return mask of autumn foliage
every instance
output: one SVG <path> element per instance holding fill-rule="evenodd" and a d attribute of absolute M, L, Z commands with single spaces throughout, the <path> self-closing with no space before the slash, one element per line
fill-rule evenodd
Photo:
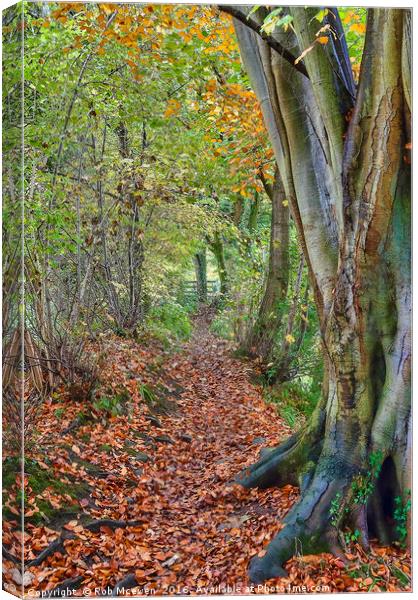
<path fill-rule="evenodd" d="M 320 8 L 309 21 L 308 37 L 275 74 L 279 98 L 259 70 L 260 93 L 250 80 L 252 53 L 244 27 L 251 16 L 253 48 L 273 35 L 286 41 L 296 36 L 294 19 L 284 7 L 254 6 L 237 27 L 219 5 L 29 2 L 4 12 L 3 26 L 4 53 L 4 245 L 3 328 L 4 332 L 3 577 L 5 590 L 17 596 L 184 595 L 411 591 L 411 555 L 407 542 L 411 503 L 409 490 L 397 490 L 383 519 L 393 536 L 379 542 L 372 528 L 369 550 L 363 546 L 359 527 L 347 524 L 340 490 L 320 516 L 342 543 L 337 553 L 321 539 L 309 552 L 296 535 L 283 563 L 286 570 L 259 586 L 252 584 L 249 564 L 268 556 L 272 541 L 286 529 L 288 513 L 302 501 L 323 444 L 329 394 L 338 386 L 327 375 L 331 358 L 325 333 L 337 292 L 330 275 L 341 274 L 338 229 L 350 219 L 332 203 L 345 199 L 328 192 L 341 176 L 329 176 L 358 116 L 352 104 L 359 79 L 366 29 L 366 8 L 346 7 L 337 10 L 348 46 L 345 78 L 329 76 L 327 86 L 351 83 L 351 91 L 330 115 L 318 101 L 324 91 L 305 66 L 318 55 L 325 73 L 333 48 L 342 53 L 330 8 Z M 286 448 L 296 451 L 289 482 L 267 482 L 258 464 L 292 455 Z M 351 501 L 360 488 L 363 512 L 380 474 L 363 469 L 345 489 Z M 380 384 L 359 387 L 381 391 L 385 348 L 371 339 L 359 347 L 373 346 L 370 373 Z M 277 51 L 266 43 L 264 68 L 277 69 Z M 402 139 L 403 169 L 411 163 L 410 131 Z M 389 262 L 400 249 L 389 243 L 408 244 L 395 234 L 386 247 Z M 330 266 L 318 285 L 320 270 L 319 248 Z M 278 133 L 272 136 L 265 122 L 269 110 Z M 392 298 L 384 311 L 404 315 Z M 409 223 L 406 213 L 396 217 L 405 232 Z M 338 122 L 338 133 L 331 139 L 326 128 Z M 310 184 L 299 207 L 298 189 Z M 388 316 L 385 336 L 396 330 Z M 306 437 L 315 441 L 298 455 Z M 317 173 L 309 161 L 324 169 L 324 178 Z M 303 96 L 314 78 L 315 91 Z M 291 94 L 303 90 L 297 104 Z M 319 115 L 311 113 L 306 97 Z"/>

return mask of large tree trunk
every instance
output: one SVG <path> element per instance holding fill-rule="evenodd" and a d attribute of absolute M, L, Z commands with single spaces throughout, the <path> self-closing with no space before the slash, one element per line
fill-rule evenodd
<path fill-rule="evenodd" d="M 256 319 L 249 332 L 245 341 L 245 349 L 249 354 L 260 356 L 265 363 L 269 359 L 276 336 L 281 323 L 281 316 L 282 304 L 287 294 L 289 274 L 289 212 L 288 205 L 285 199 L 285 193 L 278 169 L 276 169 L 273 185 L 265 185 L 266 192 L 270 198 L 272 206 L 270 237 L 269 259 L 264 292 Z"/>
<path fill-rule="evenodd" d="M 365 47 L 359 84 L 348 130 L 346 115 L 354 89 L 344 37 L 340 35 L 323 47 L 316 43 L 304 60 L 307 76 L 295 68 L 241 21 L 235 22 L 241 54 L 261 106 L 308 267 L 321 327 L 325 365 L 323 396 L 308 426 L 240 474 L 238 480 L 246 487 L 299 484 L 302 497 L 285 518 L 285 526 L 267 548 L 266 555 L 251 561 L 250 576 L 256 582 L 285 574 L 282 565 L 294 552 L 296 539 L 306 553 L 322 551 L 342 552 L 341 528 L 347 525 L 360 530 L 363 546 L 368 547 L 369 529 L 386 542 L 394 538 L 393 519 L 394 496 L 405 496 L 410 486 L 411 407 L 410 402 L 410 167 L 403 158 L 409 137 L 410 43 L 405 37 L 410 21 L 410 11 L 389 9 L 369 9 Z M 291 7 L 294 31 L 276 30 L 274 39 L 297 56 L 312 43 L 320 26 L 314 17 L 317 9 Z M 335 30 L 342 31 L 337 11 L 333 8 L 328 17 Z M 253 18 L 263 22 L 260 8 Z"/>

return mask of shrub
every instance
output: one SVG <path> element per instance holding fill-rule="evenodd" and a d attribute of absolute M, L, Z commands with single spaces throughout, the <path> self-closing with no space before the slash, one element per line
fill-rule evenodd
<path fill-rule="evenodd" d="M 406 544 L 406 541 L 408 533 L 407 522 L 408 518 L 408 514 L 411 509 L 411 505 L 410 490 L 406 490 L 404 497 L 399 496 L 395 497 L 395 503 L 394 518 L 396 526 L 396 531 L 398 535 L 400 544 L 403 548 Z"/>
<path fill-rule="evenodd" d="M 185 341 L 190 337 L 192 328 L 188 314 L 186 309 L 179 304 L 174 302 L 166 302 L 158 306 L 151 308 L 148 314 L 146 325 L 152 335 L 164 343 L 164 345 L 169 345 L 174 342 Z"/>
<path fill-rule="evenodd" d="M 225 339 L 229 340 L 234 338 L 234 326 L 233 319 L 231 313 L 227 311 L 223 311 L 216 316 L 211 323 L 210 327 L 210 331 L 214 334 Z"/>

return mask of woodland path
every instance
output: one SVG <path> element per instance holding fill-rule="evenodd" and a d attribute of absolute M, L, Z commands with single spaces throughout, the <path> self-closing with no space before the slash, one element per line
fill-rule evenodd
<path fill-rule="evenodd" d="M 41 420 L 45 440 L 33 454 L 33 458 L 59 481 L 85 485 L 74 514 L 63 512 L 67 495 L 50 487 L 36 494 L 29 478 L 25 557 L 28 588 L 54 590 L 53 596 L 73 587 L 111 594 L 117 583 L 126 588 L 138 587 L 138 593 L 177 594 L 248 593 L 247 565 L 251 557 L 260 552 L 281 528 L 281 520 L 298 497 L 298 490 L 291 486 L 267 490 L 246 490 L 229 482 L 245 466 L 257 458 L 261 447 L 276 445 L 292 432 L 262 398 L 260 387 L 252 383 L 254 364 L 233 357 L 233 345 L 210 334 L 205 319 L 198 319 L 192 338 L 179 352 L 172 354 L 116 338 L 106 341 L 106 364 L 102 374 L 116 390 L 121 381 L 131 391 L 132 403 L 129 415 L 97 416 L 74 428 L 81 407 L 86 412 L 87 407 L 70 399 L 57 401 L 45 406 Z M 360 589 L 337 558 L 316 556 L 293 559 L 287 564 L 289 578 L 273 581 L 274 585 L 328 585 L 332 591 Z M 138 381 L 157 388 L 162 385 L 171 392 L 169 414 L 151 414 L 138 390 Z M 39 503 L 46 499 L 58 509 L 59 518 L 45 523 L 30 523 Z M 3 539 L 7 549 L 17 555 L 16 536 L 6 527 Z M 17 583 L 14 563 L 6 561 L 5 575 L 6 587 Z M 65 410 L 64 417 L 57 418 L 60 410 Z"/>
<path fill-rule="evenodd" d="M 176 443 L 163 449 L 164 458 L 155 476 L 159 483 L 156 504 L 162 503 L 168 508 L 155 513 L 150 525 L 156 536 L 155 543 L 171 551 L 173 564 L 158 576 L 158 582 L 178 593 L 186 588 L 199 593 L 215 593 L 229 585 L 242 586 L 248 583 L 246 574 L 247 562 L 280 528 L 278 516 L 283 515 L 298 495 L 289 485 L 286 489 L 266 492 L 249 491 L 228 483 L 245 464 L 253 462 L 261 447 L 276 444 L 290 433 L 290 429 L 279 420 L 273 407 L 267 406 L 261 397 L 261 389 L 250 382 L 252 365 L 231 357 L 231 345 L 208 333 L 206 321 L 199 319 L 191 340 L 184 349 L 165 364 L 165 370 L 184 388 L 177 402 L 176 414 L 162 419 L 165 431 L 174 439 L 185 435 L 191 437 L 191 442 Z"/>

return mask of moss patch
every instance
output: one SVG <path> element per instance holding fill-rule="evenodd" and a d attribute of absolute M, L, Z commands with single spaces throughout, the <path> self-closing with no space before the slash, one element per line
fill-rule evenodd
<path fill-rule="evenodd" d="M 112 450 L 112 446 L 108 444 L 103 444 L 99 446 L 99 450 L 103 452 L 110 453 Z"/>
<path fill-rule="evenodd" d="M 36 498 L 36 505 L 40 510 L 32 515 L 25 517 L 26 521 L 36 525 L 46 523 L 56 525 L 66 522 L 68 518 L 78 513 L 79 507 L 77 500 L 88 495 L 91 490 L 89 485 L 85 483 L 78 483 L 67 475 L 62 479 L 57 479 L 53 472 L 42 468 L 36 460 L 25 459 L 25 474 L 27 478 L 28 485 L 31 490 L 30 494 L 36 496 L 42 494 L 47 488 L 61 497 L 67 495 L 75 502 L 59 500 L 63 505 L 59 508 L 54 508 L 47 500 Z M 3 504 L 8 500 L 9 492 L 16 481 L 16 474 L 20 472 L 20 458 L 7 458 L 3 463 Z M 17 516 L 5 508 L 4 513 L 5 519 L 15 520 Z M 22 491 L 18 490 L 16 497 L 16 503 L 19 507 L 22 500 Z"/>
<path fill-rule="evenodd" d="M 168 389 L 168 388 L 161 383 L 155 386 L 151 386 L 144 384 L 139 385 L 139 391 L 145 403 L 152 412 L 156 414 L 172 414 L 176 412 L 177 408 L 177 404 L 173 397 L 177 391 L 173 392 Z"/>

